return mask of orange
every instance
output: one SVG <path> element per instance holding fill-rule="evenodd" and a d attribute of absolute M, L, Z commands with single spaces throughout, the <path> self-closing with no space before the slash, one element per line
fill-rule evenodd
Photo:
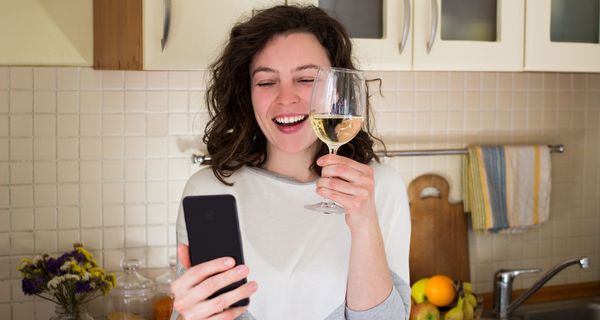
<path fill-rule="evenodd" d="M 443 275 L 435 275 L 429 279 L 425 288 L 425 294 L 428 301 L 435 305 L 440 307 L 449 305 L 454 299 L 456 295 L 456 292 L 453 280 L 447 276 Z"/>

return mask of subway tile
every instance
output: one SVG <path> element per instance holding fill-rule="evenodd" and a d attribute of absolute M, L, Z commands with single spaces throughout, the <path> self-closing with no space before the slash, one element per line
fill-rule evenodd
<path fill-rule="evenodd" d="M 108 205 L 103 207 L 103 224 L 105 227 L 124 226 L 124 207 L 119 205 Z M 110 203 L 109 201 L 106 202 Z"/>
<path fill-rule="evenodd" d="M 104 114 L 102 117 L 102 132 L 104 136 L 109 136 L 122 135 L 124 130 L 124 119 L 123 115 L 109 114 Z"/>
<path fill-rule="evenodd" d="M 81 136 L 102 136 L 102 117 L 99 115 L 87 115 L 83 114 L 79 116 L 80 126 L 80 130 Z"/>
<path fill-rule="evenodd" d="M 98 137 L 80 137 L 80 159 L 93 160 L 102 158 L 102 139 Z M 94 173 L 89 173 L 92 174 Z"/>
<path fill-rule="evenodd" d="M 27 137 L 32 136 L 32 124 L 33 120 L 31 115 L 10 115 L 10 136 L 15 137 Z M 0 135 L 7 136 L 9 126 L 6 120 L 8 117 L 4 116 L 0 118 L 1 120 L 3 117 L 4 128 L 0 129 L 1 130 L 6 132 Z"/>
<path fill-rule="evenodd" d="M 80 191 L 81 197 L 80 202 L 82 205 L 97 204 L 102 203 L 102 185 L 97 183 L 86 183 L 80 185 Z"/>
<path fill-rule="evenodd" d="M 185 71 L 170 71 L 172 72 L 168 72 L 168 86 L 170 90 L 183 90 L 188 89 L 189 85 L 190 75 L 189 77 L 189 72 Z"/>
<path fill-rule="evenodd" d="M 103 181 L 123 181 L 123 160 L 105 160 L 102 164 L 102 171 Z"/>
<path fill-rule="evenodd" d="M 124 107 L 126 112 L 144 112 L 146 109 L 146 92 L 142 91 L 127 91 L 125 94 L 125 105 Z"/>
<path fill-rule="evenodd" d="M 56 69 L 57 85 L 57 89 L 62 90 L 75 90 L 79 89 L 79 68 L 65 67 Z"/>
<path fill-rule="evenodd" d="M 33 181 L 33 162 L 14 162 L 10 164 L 10 184 L 31 184 Z"/>
<path fill-rule="evenodd" d="M 79 115 L 68 114 L 64 115 L 59 114 L 57 117 L 57 135 L 63 137 L 73 137 L 79 135 Z"/>
<path fill-rule="evenodd" d="M 4 67 L 0 67 L 0 89 L 6 90 L 4 89 L 9 89 L 9 83 L 10 75 L 9 77 L 10 71 L 9 73 L 9 69 L 10 68 L 2 66 Z"/>
<path fill-rule="evenodd" d="M 189 96 L 187 91 L 168 91 L 168 108 L 169 112 L 188 112 L 188 102 Z"/>
<path fill-rule="evenodd" d="M 167 119 L 164 115 L 156 114 L 148 114 L 146 121 L 146 134 L 149 136 L 166 136 L 168 132 L 168 123 Z"/>
<path fill-rule="evenodd" d="M 552 92 L 553 91 L 557 91 L 558 89 L 558 73 L 544 73 L 543 76 L 543 90 Z"/>
<path fill-rule="evenodd" d="M 127 90 L 138 89 L 145 89 L 146 85 L 146 72 L 138 71 L 126 71 L 125 74 L 125 87 Z"/>
<path fill-rule="evenodd" d="M 80 232 L 79 230 L 61 230 L 58 234 L 58 249 L 59 251 L 63 251 L 72 250 L 73 248 L 73 244 L 81 241 Z"/>
<path fill-rule="evenodd" d="M 200 71 L 189 71 L 189 89 L 194 90 L 205 90 L 207 85 L 206 84 L 207 82 L 208 72 Z"/>
<path fill-rule="evenodd" d="M 186 134 L 190 131 L 187 127 L 188 122 L 188 118 L 187 114 L 169 114 L 168 118 L 169 124 L 169 134 L 174 135 L 172 134 L 177 134 L 182 135 Z"/>
<path fill-rule="evenodd" d="M 9 92 L 0 90 L 0 113 L 7 113 L 10 111 L 9 102 Z"/>
<path fill-rule="evenodd" d="M 169 179 L 187 179 L 189 176 L 188 167 L 189 159 L 170 159 L 169 162 L 169 171 L 168 175 Z M 394 116 L 389 118 L 394 118 L 394 120 L 396 120 Z"/>
<path fill-rule="evenodd" d="M 167 207 L 165 204 L 155 203 L 153 204 L 148 204 L 148 216 L 147 220 L 148 224 L 157 224 L 162 225 L 167 223 L 168 217 Z"/>
<path fill-rule="evenodd" d="M 140 181 L 146 179 L 146 161 L 142 159 L 129 159 L 125 161 L 125 180 L 130 181 Z M 151 170 L 148 166 L 148 176 L 150 174 Z M 151 180 L 150 175 L 148 178 L 148 180 Z M 147 160 L 151 162 L 151 159 Z"/>
<path fill-rule="evenodd" d="M 46 230 L 55 229 L 57 225 L 57 217 L 56 208 L 36 208 L 34 214 L 35 230 Z"/>
<path fill-rule="evenodd" d="M 168 200 L 177 204 L 177 208 L 181 199 L 181 195 L 184 189 L 185 184 L 187 180 L 180 180 L 176 181 L 169 181 L 168 183 L 169 195 Z"/>
<path fill-rule="evenodd" d="M 11 113 L 31 113 L 33 110 L 33 91 L 10 91 L 9 100 L 10 98 L 10 105 L 9 103 Z"/>
<path fill-rule="evenodd" d="M 139 205 L 127 205 L 125 208 L 125 221 L 127 226 L 136 225 L 142 225 L 146 223 L 146 209 L 145 205 L 137 204 Z"/>
<path fill-rule="evenodd" d="M 58 235 L 56 231 L 38 231 L 34 233 L 35 252 L 40 253 L 45 253 L 56 252 L 58 249 Z"/>
<path fill-rule="evenodd" d="M 164 225 L 157 225 L 153 226 L 148 226 L 147 230 L 148 234 L 148 246 L 152 247 L 161 246 L 166 246 L 168 242 L 167 239 L 167 227 Z"/>
<path fill-rule="evenodd" d="M 55 304 L 49 301 L 37 299 L 34 301 L 35 309 L 35 319 L 38 320 L 45 320 L 47 316 L 47 315 L 52 314 L 55 310 Z"/>
<path fill-rule="evenodd" d="M 112 183 L 104 183 L 102 187 L 102 203 L 106 204 L 113 203 L 111 204 L 118 203 L 123 203 L 124 199 L 123 183 L 119 182 Z"/>
<path fill-rule="evenodd" d="M 126 238 L 125 244 L 126 248 L 135 248 L 144 247 L 147 245 L 146 236 L 146 227 L 128 227 L 125 234 Z"/>
<path fill-rule="evenodd" d="M 128 158 L 143 158 L 146 154 L 146 139 L 143 137 L 125 137 L 125 156 Z"/>
<path fill-rule="evenodd" d="M 34 239 L 33 234 L 30 230 L 29 232 L 12 232 L 10 235 L 10 241 L 11 255 L 28 255 L 34 253 Z"/>
<path fill-rule="evenodd" d="M 56 159 L 56 138 L 52 137 L 36 137 L 34 141 L 33 151 L 35 160 L 52 160 Z"/>
<path fill-rule="evenodd" d="M 79 102 L 79 108 L 81 113 L 101 113 L 102 109 L 102 97 L 101 92 L 97 91 L 80 91 L 79 96 L 80 101 Z"/>
<path fill-rule="evenodd" d="M 168 95 L 167 91 L 146 91 L 147 103 L 146 107 L 148 111 L 155 112 L 168 112 Z"/>
<path fill-rule="evenodd" d="M 58 208 L 58 229 L 72 229 L 79 228 L 80 224 L 80 216 L 78 207 L 70 207 L 64 206 Z"/>
<path fill-rule="evenodd" d="M 33 142 L 31 138 L 10 138 L 10 160 L 32 160 L 33 157 L 32 153 L 33 149 L 32 142 Z"/>
<path fill-rule="evenodd" d="M 124 73 L 123 71 L 105 70 L 103 71 L 102 72 L 102 88 L 105 89 L 123 89 L 125 84 Z"/>
<path fill-rule="evenodd" d="M 94 70 L 90 68 L 80 68 L 79 78 L 80 82 L 79 85 L 81 89 L 102 89 L 102 71 Z"/>
<path fill-rule="evenodd" d="M 48 115 L 44 114 L 42 115 L 35 115 L 33 119 L 34 127 L 34 136 L 56 136 L 56 115 Z"/>
<path fill-rule="evenodd" d="M 33 69 L 28 67 L 13 67 L 9 68 L 10 76 L 10 89 L 33 89 Z"/>
<path fill-rule="evenodd" d="M 481 74 L 481 87 L 483 91 L 496 91 L 497 89 L 497 80 L 496 73 L 492 72 L 484 72 L 482 73 Z"/>
<path fill-rule="evenodd" d="M 117 158 L 123 158 L 124 154 L 124 139 L 121 137 L 104 137 L 102 145 L 102 154 L 104 159 Z"/>
<path fill-rule="evenodd" d="M 80 98 L 79 96 L 79 92 L 75 91 L 58 91 L 57 94 L 57 113 L 75 113 L 79 112 L 79 102 Z"/>
<path fill-rule="evenodd" d="M 57 138 L 57 157 L 60 159 L 79 159 L 79 138 L 75 137 L 75 138 L 70 137 L 66 138 Z"/>
<path fill-rule="evenodd" d="M 102 208 L 100 204 L 95 205 L 82 205 L 80 209 L 81 215 L 81 227 L 85 228 L 94 227 L 101 227 L 103 219 L 102 212 Z"/>
<path fill-rule="evenodd" d="M 124 119 L 125 121 L 125 134 L 132 135 L 144 135 L 146 131 L 146 116 L 143 114 L 127 114 Z"/>
<path fill-rule="evenodd" d="M 0 280 L 0 303 L 4 303 L 11 302 L 11 282 L 7 280 Z"/>
<path fill-rule="evenodd" d="M 11 230 L 11 215 L 9 210 L 7 209 L 0 209 L 0 232 L 6 232 Z"/>
<path fill-rule="evenodd" d="M 205 103 L 205 92 L 203 91 L 190 91 L 189 94 L 189 110 L 195 112 L 205 111 L 206 110 Z"/>
<path fill-rule="evenodd" d="M 149 203 L 162 203 L 167 201 L 167 185 L 163 182 L 146 182 L 146 198 Z"/>
<path fill-rule="evenodd" d="M 16 208 L 29 207 L 33 207 L 33 189 L 31 185 L 25 185 L 21 186 L 10 186 L 10 203 L 11 207 Z"/>
<path fill-rule="evenodd" d="M 142 203 L 146 201 L 145 192 L 145 183 L 135 182 L 128 182 L 125 189 L 126 203 Z"/>
<path fill-rule="evenodd" d="M 151 90 L 160 89 L 166 89 L 168 86 L 168 72 L 157 71 L 155 72 L 147 72 L 146 85 L 147 89 Z"/>
<path fill-rule="evenodd" d="M 56 69 L 54 68 L 45 67 L 43 68 L 34 68 L 33 72 L 34 85 L 34 89 L 39 90 L 51 90 L 56 89 L 56 84 L 57 80 Z"/>
<path fill-rule="evenodd" d="M 79 161 L 70 161 L 64 160 L 58 162 L 57 167 L 58 174 L 57 175 L 58 182 L 79 182 Z"/>
<path fill-rule="evenodd" d="M 35 113 L 55 113 L 56 111 L 57 100 L 55 91 L 35 91 L 33 97 L 33 108 Z"/>
<path fill-rule="evenodd" d="M 15 209 L 11 210 L 11 231 L 22 231 L 33 230 L 33 209 L 28 208 L 26 209 Z"/>
<path fill-rule="evenodd" d="M 103 228 L 103 249 L 120 249 L 124 247 L 124 232 L 123 228 Z"/>
<path fill-rule="evenodd" d="M 4 232 L 0 234 L 0 254 L 1 256 L 5 256 L 10 254 L 11 244 L 10 237 L 10 233 Z"/>
<path fill-rule="evenodd" d="M 51 184 L 37 185 L 34 188 L 34 201 L 36 207 L 47 206 L 55 206 L 57 203 L 57 189 L 56 185 Z"/>
<path fill-rule="evenodd" d="M 75 184 L 58 184 L 58 204 L 63 206 L 72 205 L 79 205 L 79 186 Z"/>
<path fill-rule="evenodd" d="M 124 95 L 123 91 L 103 91 L 102 102 L 103 107 L 102 111 L 105 113 L 119 113 L 123 112 L 124 108 Z"/>
<path fill-rule="evenodd" d="M 85 231 L 81 233 L 81 239 L 86 248 L 90 250 L 103 250 L 103 238 L 102 229 L 98 228 L 92 229 L 85 229 Z"/>

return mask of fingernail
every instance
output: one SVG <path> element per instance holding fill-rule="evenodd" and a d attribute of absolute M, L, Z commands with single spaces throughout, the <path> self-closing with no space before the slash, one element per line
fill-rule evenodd
<path fill-rule="evenodd" d="M 321 166 L 323 164 L 324 160 L 321 159 L 323 158 L 319 158 L 317 161 L 317 164 Z"/>
<path fill-rule="evenodd" d="M 246 267 L 242 265 L 241 265 L 237 267 L 236 270 L 236 271 L 238 274 L 242 274 L 246 271 Z"/>
<path fill-rule="evenodd" d="M 253 291 L 257 289 L 257 283 L 255 282 L 250 282 L 248 285 L 249 289 L 253 290 Z"/>
<path fill-rule="evenodd" d="M 224 265 L 228 267 L 230 267 L 234 265 L 235 263 L 234 259 L 230 258 L 226 258 L 224 261 Z"/>

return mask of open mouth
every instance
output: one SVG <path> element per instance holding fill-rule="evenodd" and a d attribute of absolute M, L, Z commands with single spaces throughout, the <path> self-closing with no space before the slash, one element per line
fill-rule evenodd
<path fill-rule="evenodd" d="M 272 119 L 274 123 L 275 123 L 280 126 L 293 126 L 301 123 L 305 121 L 308 117 L 308 115 L 297 115 L 293 116 L 286 116 L 276 117 Z"/>

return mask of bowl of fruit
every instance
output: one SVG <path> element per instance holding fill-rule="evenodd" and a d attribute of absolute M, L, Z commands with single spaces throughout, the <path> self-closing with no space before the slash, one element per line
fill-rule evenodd
<path fill-rule="evenodd" d="M 478 319 L 482 309 L 482 299 L 475 294 L 471 282 L 455 281 L 451 278 L 445 275 L 438 274 L 431 277 L 420 279 L 411 286 L 411 296 L 412 304 L 410 316 L 410 320 L 471 320 Z"/>

